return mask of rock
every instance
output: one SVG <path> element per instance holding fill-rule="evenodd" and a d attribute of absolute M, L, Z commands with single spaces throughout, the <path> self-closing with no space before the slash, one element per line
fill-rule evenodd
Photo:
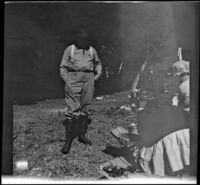
<path fill-rule="evenodd" d="M 103 96 L 98 96 L 100 97 L 96 97 L 97 100 L 103 100 Z"/>
<path fill-rule="evenodd" d="M 133 111 L 132 110 L 130 106 L 121 106 L 120 108 L 121 110 L 125 110 L 129 112 Z"/>

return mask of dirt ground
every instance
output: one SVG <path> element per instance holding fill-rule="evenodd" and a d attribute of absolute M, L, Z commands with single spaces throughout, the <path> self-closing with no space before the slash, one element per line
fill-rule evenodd
<path fill-rule="evenodd" d="M 98 168 L 101 164 L 117 156 L 108 149 L 119 151 L 120 146 L 117 140 L 111 135 L 110 130 L 118 126 L 122 126 L 127 129 L 127 125 L 135 121 L 135 114 L 127 111 L 118 109 L 111 108 L 129 104 L 128 103 L 128 91 L 123 91 L 125 92 L 116 93 L 112 95 L 105 95 L 102 100 L 94 99 L 91 107 L 92 115 L 92 123 L 89 128 L 88 137 L 92 140 L 93 144 L 91 146 L 87 146 L 77 141 L 77 137 L 73 142 L 72 147 L 69 154 L 63 155 L 60 150 L 64 143 L 65 137 L 65 130 L 62 124 L 64 117 L 64 112 L 65 104 L 64 99 L 50 99 L 31 105 L 14 105 L 13 108 L 14 117 L 13 150 L 13 162 L 21 160 L 28 160 L 28 169 L 21 171 L 17 170 L 14 164 L 13 175 L 51 177 L 56 178 L 79 179 L 98 179 L 101 175 Z"/>

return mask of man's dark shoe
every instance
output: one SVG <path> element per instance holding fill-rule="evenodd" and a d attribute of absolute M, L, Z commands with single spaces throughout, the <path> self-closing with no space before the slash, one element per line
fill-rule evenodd
<path fill-rule="evenodd" d="M 68 118 L 64 120 L 63 125 L 65 126 L 66 134 L 66 138 L 65 143 L 63 147 L 60 151 L 64 154 L 70 153 L 69 152 L 71 148 L 71 146 L 73 139 L 73 125 L 75 121 L 74 119 L 68 119 Z"/>
<path fill-rule="evenodd" d="M 78 141 L 85 144 L 92 145 L 91 139 L 90 141 L 86 136 L 87 131 L 88 127 L 89 126 L 87 125 L 91 123 L 91 119 L 87 118 L 89 117 L 84 116 L 80 115 L 82 116 L 79 116 L 79 120 L 80 130 L 78 138 Z"/>

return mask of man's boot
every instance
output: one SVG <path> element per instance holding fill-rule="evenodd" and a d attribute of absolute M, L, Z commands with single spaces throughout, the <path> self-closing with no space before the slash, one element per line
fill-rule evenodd
<path fill-rule="evenodd" d="M 91 140 L 88 139 L 85 134 L 87 133 L 88 125 L 89 124 L 91 123 L 91 119 L 90 119 L 86 116 L 81 116 L 83 115 L 79 116 L 80 132 L 79 131 L 78 141 L 82 143 L 92 145 L 92 144 Z"/>
<path fill-rule="evenodd" d="M 60 151 L 64 154 L 70 153 L 69 152 L 71 148 L 71 146 L 73 139 L 73 125 L 75 121 L 74 119 L 65 119 L 63 123 L 64 127 L 65 125 L 66 134 L 66 138 L 65 143 L 63 147 Z"/>

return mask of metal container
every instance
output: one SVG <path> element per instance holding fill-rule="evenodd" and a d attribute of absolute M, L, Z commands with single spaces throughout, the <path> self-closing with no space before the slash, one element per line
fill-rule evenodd
<path fill-rule="evenodd" d="M 134 134 L 138 134 L 138 125 L 134 123 L 130 123 L 132 124 L 128 125 L 128 132 Z"/>

